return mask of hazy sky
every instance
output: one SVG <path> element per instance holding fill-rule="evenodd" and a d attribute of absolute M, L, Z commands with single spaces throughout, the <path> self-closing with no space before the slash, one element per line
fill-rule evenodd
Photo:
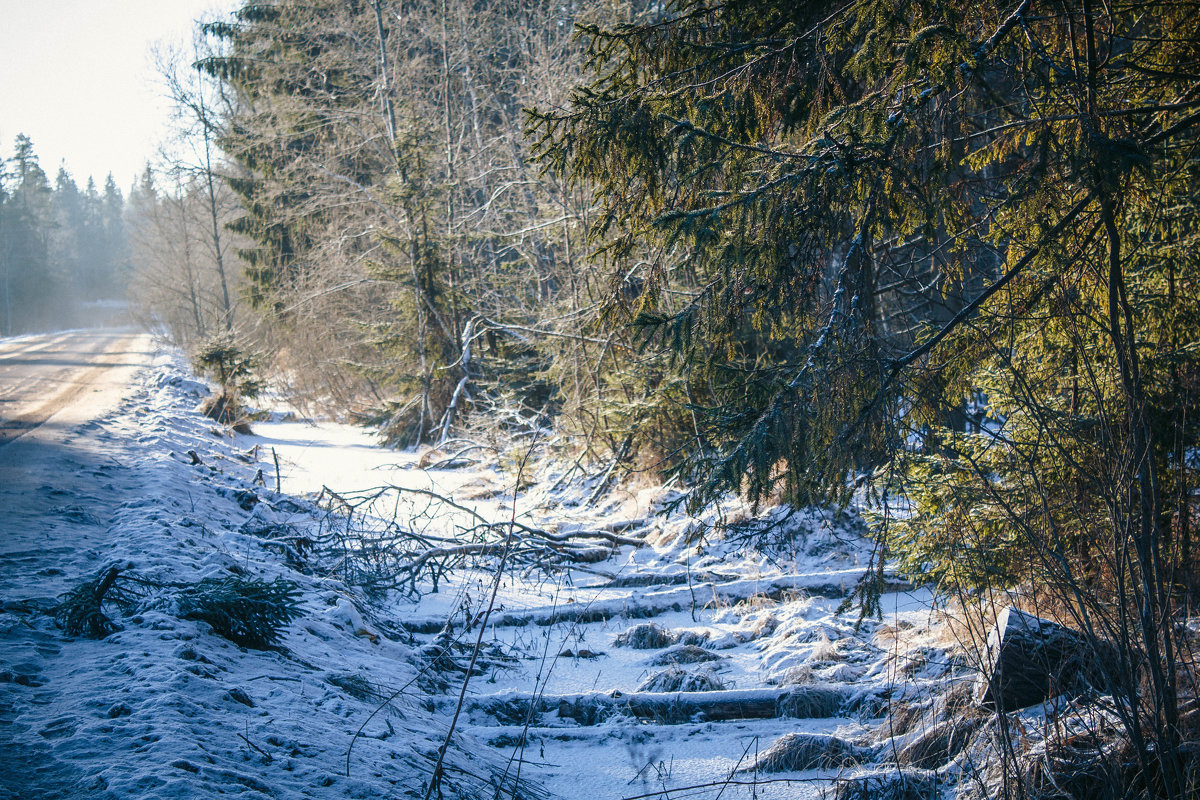
<path fill-rule="evenodd" d="M 110 171 L 125 192 L 168 131 L 169 110 L 154 71 L 150 51 L 156 43 L 189 44 L 191 21 L 238 7 L 238 0 L 0 0 L 0 158 L 10 157 L 15 136 L 23 132 L 30 137 L 43 168 L 53 181 L 61 160 L 82 188 L 90 174 L 100 186 Z"/>

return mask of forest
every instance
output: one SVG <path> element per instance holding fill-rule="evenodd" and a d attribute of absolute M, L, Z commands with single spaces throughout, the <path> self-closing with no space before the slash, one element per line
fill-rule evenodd
<path fill-rule="evenodd" d="M 198 24 L 192 50 L 162 63 L 189 156 L 152 166 L 124 202 L 116 185 L 80 190 L 63 170 L 52 187 L 22 138 L 0 190 L 5 333 L 37 321 L 49 285 L 90 300 L 127 287 L 144 320 L 197 354 L 220 343 L 309 409 L 373 427 L 395 448 L 436 447 L 459 437 L 508 443 L 548 438 L 561 455 L 620 476 L 649 475 L 683 489 L 678 505 L 694 511 L 736 495 L 753 507 L 863 507 L 874 551 L 851 600 L 863 619 L 878 615 L 886 564 L 961 605 L 1017 587 L 1084 634 L 1090 660 L 1104 663 L 1116 727 L 1130 746 L 1074 787 L 1097 797 L 1192 797 L 1200 780 L 1194 614 L 1200 578 L 1200 193 L 1200 3 L 1183 0 L 1005 0 L 991 5 L 955 0 L 671 0 L 248 0 L 230 16 Z M 81 240 L 103 241 L 100 260 L 79 258 Z M 1025 796 L 1021 777 L 1006 772 L 1006 796 Z"/>
<path fill-rule="evenodd" d="M 12 155 L 0 161 L 0 335 L 6 336 L 84 321 L 86 304 L 124 299 L 130 268 L 125 219 L 125 199 L 110 173 L 101 190 L 90 177 L 82 191 L 64 166 L 59 168 L 52 186 L 37 157 L 33 141 L 20 134 L 13 143 Z"/>

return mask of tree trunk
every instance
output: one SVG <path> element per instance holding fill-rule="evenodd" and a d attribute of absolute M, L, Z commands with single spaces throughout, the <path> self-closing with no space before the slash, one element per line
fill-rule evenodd
<path fill-rule="evenodd" d="M 222 315 L 225 331 L 232 332 L 232 307 L 223 259 L 222 245 L 219 227 L 219 219 L 211 157 L 211 135 L 209 119 L 205 111 L 203 92 L 203 73 L 197 66 L 197 73 L 199 84 L 197 93 L 204 147 L 204 170 L 208 199 L 208 208 L 211 225 L 211 234 L 215 260 L 222 292 Z"/>

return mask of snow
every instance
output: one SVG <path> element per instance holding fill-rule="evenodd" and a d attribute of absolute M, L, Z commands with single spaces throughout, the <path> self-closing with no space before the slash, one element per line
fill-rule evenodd
<path fill-rule="evenodd" d="M 378 796 L 421 790 L 431 771 L 429 756 L 446 732 L 444 720 L 424 709 L 415 691 L 403 691 L 363 730 L 347 777 L 346 754 L 353 733 L 379 702 L 416 678 L 423 661 L 412 645 L 367 633 L 369 625 L 354 609 L 361 598 L 338 582 L 291 571 L 258 539 L 241 531 L 251 515 L 235 502 L 236 492 L 249 490 L 253 469 L 235 456 L 241 447 L 193 412 L 200 393 L 176 356 L 162 353 L 154 367 L 139 373 L 121 404 L 62 437 L 56 458 L 31 461 L 43 474 L 26 473 L 25 517 L 6 515 L 3 532 L 5 569 L 0 574 L 0 720 L 5 740 L 0 757 L 0 782 L 7 797 L 204 797 L 226 794 L 308 797 Z M 167 604 L 150 602 L 145 610 L 120 621 L 125 629 L 100 641 L 64 637 L 47 613 L 63 590 L 113 564 L 128 565 L 143 579 L 190 582 L 236 572 L 268 579 L 283 576 L 303 584 L 305 616 L 291 627 L 279 652 L 246 650 L 213 634 L 205 623 L 176 618 Z M 456 749 L 449 760 L 483 775 L 503 768 L 502 761 Z M 373 693 L 363 701 L 338 687 L 336 677 L 360 674 Z M 205 465 L 193 467 L 187 451 L 198 453 Z M 87 513 L 55 513 L 66 505 Z M 280 497 L 260 490 L 268 503 Z"/>
<path fill-rule="evenodd" d="M 0 488 L 5 507 L 0 588 L 0 797 L 198 798 L 219 795 L 325 798 L 423 796 L 454 710 L 476 636 L 482 653 L 446 763 L 446 796 L 493 796 L 489 783 L 520 781 L 522 797 L 617 799 L 700 786 L 692 797 L 816 797 L 837 769 L 763 775 L 743 771 L 781 735 L 798 732 L 867 740 L 880 698 L 904 682 L 920 693 L 941 677 L 900 668 L 900 654 L 879 623 L 838 609 L 871 562 L 856 520 L 812 509 L 752 518 L 734 500 L 699 517 L 657 513 L 672 496 L 661 487 L 608 495 L 589 508 L 594 484 L 569 474 L 548 451 L 533 452 L 519 489 L 516 462 L 424 470 L 425 454 L 384 450 L 361 428 L 285 420 L 255 424 L 255 435 L 231 437 L 194 411 L 205 390 L 174 352 L 162 351 L 133 378 L 120 402 L 61 432 L 53 457 L 30 461 L 21 486 Z M 123 629 L 99 641 L 65 636 L 50 613 L 60 594 L 112 564 L 157 586 L 237 575 L 299 584 L 302 610 L 276 650 L 247 650 L 217 635 L 206 623 L 180 618 L 167 590 L 153 587 L 132 614 L 106 608 Z M 436 592 L 425 574 L 404 590 L 347 584 L 348 560 L 324 560 L 323 542 L 360 529 L 366 540 L 401 530 L 439 543 L 460 542 L 481 518 L 500 539 L 513 524 L 554 536 L 592 532 L 623 537 L 644 546 L 587 539 L 605 557 L 547 570 L 515 561 L 499 583 L 496 606 L 484 622 L 496 555 L 468 560 L 441 575 Z M 704 703 L 774 701 L 797 687 L 828 687 L 850 699 L 833 717 L 705 719 Z M 930 596 L 897 583 L 884 600 L 889 629 L 930 627 Z M 636 693 L 644 681 L 671 667 L 709 675 L 726 689 L 695 693 Z M 671 633 L 675 646 L 650 650 L 617 645 L 618 635 L 651 619 Z M 680 719 L 636 718 L 620 708 L 629 695 L 690 711 Z M 582 702 L 615 708 L 590 724 L 559 712 Z M 347 524 L 330 492 L 356 506 Z M 743 519 L 724 537 L 715 532 L 718 520 Z M 281 493 L 274 492 L 277 456 Z"/>

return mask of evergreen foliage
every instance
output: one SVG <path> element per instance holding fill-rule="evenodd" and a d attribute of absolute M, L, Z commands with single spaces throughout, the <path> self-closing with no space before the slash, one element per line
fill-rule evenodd
<path fill-rule="evenodd" d="M 1091 635 L 1121 641 L 1126 653 L 1111 677 L 1130 741 L 1155 743 L 1138 764 L 1167 797 L 1187 793 L 1179 755 L 1176 612 L 1187 603 L 1200 573 L 1194 551 L 1197 354 L 1196 170 L 1200 165 L 1200 16 L 1191 4 L 1062 2 L 1051 4 L 854 0 L 850 3 L 678 0 L 649 23 L 585 28 L 593 74 L 566 109 L 531 113 L 530 128 L 546 168 L 592 193 L 597 209 L 589 232 L 610 273 L 609 324 L 641 329 L 662 386 L 682 385 L 693 427 L 676 426 L 680 469 L 698 483 L 691 500 L 698 505 L 731 491 L 796 503 L 843 498 L 870 476 L 883 499 L 874 530 L 907 572 L 963 594 L 1024 584 L 1068 610 Z M 649 406 L 647 422 L 684 414 Z"/>
<path fill-rule="evenodd" d="M 240 397 L 255 398 L 263 388 L 261 382 L 255 377 L 256 359 L 230 336 L 219 336 L 206 341 L 195 355 L 195 361 L 200 372 L 219 383 L 225 393 Z"/>
<path fill-rule="evenodd" d="M 257 359 L 230 335 L 221 335 L 206 341 L 195 354 L 194 359 L 198 371 L 218 383 L 221 391 L 204 403 L 201 410 L 212 419 L 232 426 L 241 433 L 249 433 L 244 400 L 258 397 L 263 385 L 256 375 Z"/>
<path fill-rule="evenodd" d="M 120 628 L 103 612 L 103 606 L 107 601 L 127 610 L 137 598 L 127 587 L 118 584 L 121 568 L 109 567 L 90 580 L 84 581 L 62 596 L 54 614 L 68 634 L 101 639 Z"/>
<path fill-rule="evenodd" d="M 298 585 L 281 578 L 271 582 L 233 577 L 224 579 L 206 579 L 183 589 L 179 602 L 180 615 L 184 618 L 205 621 L 218 634 L 237 644 L 254 649 L 265 649 L 278 643 L 286 626 L 300 615 Z"/>
<path fill-rule="evenodd" d="M 41 167 L 29 136 L 17 135 L 12 156 L 0 165 L 0 336 L 40 329 L 62 327 L 77 323 L 82 303 L 122 297 L 128 269 L 128 252 L 123 214 L 125 201 L 110 174 L 101 193 L 91 178 L 82 192 L 65 168 L 60 168 L 52 185 Z"/>
<path fill-rule="evenodd" d="M 1039 559 L 1047 543 L 1076 554 L 1101 526 L 1123 524 L 1099 489 L 1149 453 L 1163 478 L 1139 478 L 1147 504 L 1168 474 L 1175 496 L 1194 478 L 1183 456 L 1197 434 L 1187 407 L 1194 394 L 1196 325 L 1181 322 L 1190 314 L 1196 265 L 1179 247 L 1195 224 L 1190 143 L 1197 137 L 1193 77 L 1196 24 L 1171 4 L 1104 10 L 1067 3 L 1059 13 L 1034 17 L 1025 3 L 982 11 L 963 4 L 679 2 L 652 24 L 586 29 L 596 80 L 576 92 L 570 109 L 530 117 L 544 163 L 568 180 L 593 185 L 599 212 L 591 232 L 619 285 L 608 300 L 610 322 L 644 329 L 674 410 L 649 407 L 647 424 L 673 417 L 684 470 L 699 479 L 696 504 L 731 490 L 801 502 L 844 498 L 852 476 L 878 469 L 892 490 L 911 491 L 911 514 L 891 528 L 889 539 L 913 574 L 931 574 L 946 588 L 1009 584 Z M 1158 507 L 1152 540 L 1166 546 L 1166 528 L 1179 527 L 1178 549 L 1163 554 L 1171 564 L 1191 568 L 1188 501 L 1179 500 L 1173 513 Z"/>
<path fill-rule="evenodd" d="M 194 583 L 164 583 L 148 580 L 118 567 L 108 567 L 91 580 L 85 580 L 62 596 L 55 612 L 57 620 L 69 634 L 101 639 L 120 628 L 103 610 L 106 602 L 128 612 L 147 598 L 147 592 L 134 587 L 164 590 L 175 599 L 179 617 L 207 622 L 216 633 L 242 646 L 259 649 L 271 647 L 278 642 L 285 627 L 301 614 L 299 585 L 281 578 L 270 582 L 233 576 L 223 579 L 210 578 Z"/>
<path fill-rule="evenodd" d="M 529 124 L 546 167 L 588 188 L 599 208 L 590 232 L 613 277 L 607 305 L 611 324 L 643 329 L 664 393 L 648 422 L 672 416 L 687 471 L 701 479 L 697 503 L 729 490 L 796 500 L 844 496 L 848 476 L 883 464 L 912 441 L 929 450 L 943 424 L 963 430 L 968 397 L 981 389 L 977 358 L 990 342 L 1003 348 L 1015 317 L 1049 339 L 1038 315 L 1050 308 L 1077 319 L 1098 310 L 1091 280 L 1103 312 L 1104 275 L 1081 270 L 1084 257 L 1098 265 L 1101 208 L 1119 186 L 1121 223 L 1188 212 L 1185 206 L 1140 202 L 1183 176 L 1177 156 L 1194 134 L 1194 107 L 1190 100 L 1193 24 L 1169 3 L 1105 12 L 1068 3 L 1061 12 L 1035 17 L 1023 3 L 983 9 L 966 3 L 783 3 L 758 0 L 715 3 L 674 2 L 652 23 L 585 29 L 595 80 L 577 91 L 568 110 L 532 113 Z M 1083 37 L 1100 24 L 1107 48 L 1125 53 L 1087 69 Z M 1159 273 L 1174 269 L 1176 303 L 1184 269 L 1152 258 Z M 1153 31 L 1144 43 L 1132 32 L 1145 24 Z"/>

